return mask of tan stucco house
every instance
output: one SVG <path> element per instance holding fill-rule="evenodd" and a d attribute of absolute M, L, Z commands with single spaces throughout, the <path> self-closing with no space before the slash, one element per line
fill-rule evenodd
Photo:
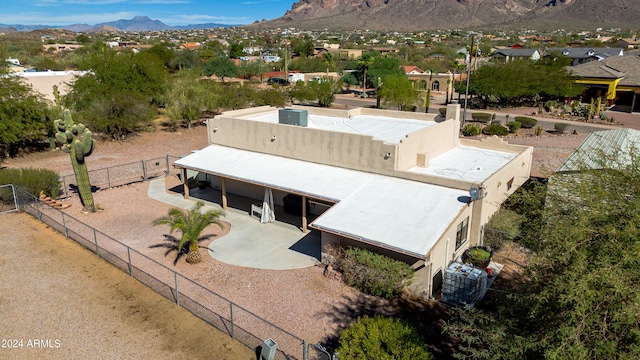
<path fill-rule="evenodd" d="M 429 297 L 438 292 L 446 267 L 468 247 L 482 243 L 482 228 L 504 200 L 529 178 L 533 148 L 510 144 L 496 137 L 479 140 L 460 139 L 460 105 L 452 104 L 447 107 L 447 121 L 435 122 L 435 114 L 403 112 L 364 108 L 344 110 L 294 106 L 288 109 L 279 109 L 267 106 L 226 112 L 207 121 L 209 146 L 180 159 L 173 164 L 182 171 L 185 180 L 189 170 L 210 176 L 212 187 L 221 191 L 222 207 L 227 207 L 227 194 L 233 193 L 260 200 L 266 189 L 272 191 L 275 204 L 283 206 L 285 196 L 293 194 L 300 198 L 302 211 L 301 231 L 319 231 L 321 250 L 332 244 L 366 248 L 409 263 L 416 271 L 410 290 L 419 295 Z M 324 205 L 323 210 L 310 222 L 308 203 Z M 189 196 L 187 183 L 184 196 Z"/>

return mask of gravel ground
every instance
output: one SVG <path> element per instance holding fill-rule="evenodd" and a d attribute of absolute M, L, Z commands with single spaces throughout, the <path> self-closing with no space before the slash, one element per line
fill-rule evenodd
<path fill-rule="evenodd" d="M 233 340 L 228 336 L 216 330 L 181 307 L 159 295 L 71 240 L 24 213 L 0 214 L 0 312 L 2 316 L 0 323 L 0 359 L 211 359 L 214 353 L 216 359 L 255 359 L 254 351 Z"/>
<path fill-rule="evenodd" d="M 449 352 L 444 349 L 450 344 L 441 343 L 439 326 L 432 324 L 443 313 L 439 306 L 402 302 L 402 309 L 391 303 L 380 301 L 364 295 L 336 281 L 324 278 L 321 267 L 281 271 L 258 270 L 234 266 L 218 262 L 206 255 L 204 262 L 194 267 L 183 262 L 174 267 L 172 254 L 165 256 L 165 250 L 148 247 L 162 242 L 166 227 L 152 227 L 150 221 L 167 213 L 168 205 L 147 198 L 148 183 L 139 183 L 95 192 L 95 200 L 105 211 L 94 214 L 82 214 L 79 198 L 70 198 L 72 206 L 66 210 L 68 214 L 98 229 L 188 277 L 215 291 L 230 300 L 311 343 L 322 342 L 333 344 L 340 330 L 353 322 L 357 317 L 365 314 L 384 313 L 415 318 L 416 310 L 431 306 L 427 311 L 422 311 L 419 320 L 423 325 L 422 332 L 433 336 L 429 343 L 431 349 L 436 355 Z M 98 141 L 95 152 L 86 160 L 90 170 L 169 155 L 182 155 L 207 146 L 206 127 L 198 127 L 177 133 L 163 132 L 145 133 L 122 142 Z M 535 146 L 532 175 L 544 174 L 544 168 L 555 168 L 583 139 L 584 135 L 508 138 L 509 143 Z M 72 173 L 68 155 L 58 150 L 23 155 L 7 161 L 2 166 L 13 167 L 41 167 L 56 170 L 63 175 Z M 111 314 L 106 316 L 89 308 L 83 313 L 86 318 L 100 318 L 100 321 L 120 323 L 120 318 Z M 111 301 L 124 296 L 116 289 L 108 288 L 107 291 L 95 291 Z M 49 307 L 65 309 L 66 299 L 52 297 Z M 225 233 L 212 226 L 207 231 L 213 241 Z M 105 277 L 121 278 L 123 274 L 116 269 L 113 275 L 104 275 L 102 270 L 90 273 L 95 277 L 98 273 Z M 11 215 L 11 222 L 19 222 L 17 228 L 27 226 L 22 219 Z M 74 257 L 66 257 L 63 262 L 74 263 Z M 58 333 L 51 332 L 40 336 L 56 337 Z M 47 273 L 44 267 L 35 273 Z M 12 325 L 20 327 L 21 322 L 15 321 Z M 140 292 L 149 290 L 142 286 Z M 23 331 L 21 337 L 30 335 Z M 53 235 L 48 234 L 40 237 L 45 238 Z"/>

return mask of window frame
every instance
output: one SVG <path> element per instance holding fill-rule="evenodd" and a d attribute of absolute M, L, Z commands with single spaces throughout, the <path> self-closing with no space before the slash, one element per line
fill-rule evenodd
<path fill-rule="evenodd" d="M 455 249 L 458 250 L 463 244 L 467 242 L 468 238 L 469 228 L 469 217 L 467 217 L 457 225 L 456 236 L 456 242 Z"/>

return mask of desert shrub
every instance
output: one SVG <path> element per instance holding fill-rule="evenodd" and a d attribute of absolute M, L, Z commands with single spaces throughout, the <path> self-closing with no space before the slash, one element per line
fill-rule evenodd
<path fill-rule="evenodd" d="M 446 113 L 447 109 L 445 106 L 444 108 L 440 108 L 438 109 L 440 116 L 445 117 L 446 117 Z"/>
<path fill-rule="evenodd" d="M 555 123 L 554 125 L 554 129 L 556 132 L 561 134 L 565 132 L 568 127 L 568 124 L 564 123 Z"/>
<path fill-rule="evenodd" d="M 539 136 L 541 135 L 543 131 L 543 127 L 541 126 L 537 126 L 535 129 L 535 136 Z"/>
<path fill-rule="evenodd" d="M 43 189 L 46 194 L 54 199 L 61 193 L 61 186 L 58 173 L 52 170 L 31 168 L 24 169 L 6 169 L 0 170 L 0 185 L 8 184 L 12 184 L 37 197 Z"/>
<path fill-rule="evenodd" d="M 545 111 L 549 112 L 550 111 L 554 109 L 554 108 L 558 106 L 558 102 L 554 100 L 550 100 L 544 103 L 544 105 Z"/>
<path fill-rule="evenodd" d="M 482 133 L 486 135 L 492 135 L 503 136 L 508 135 L 509 131 L 508 129 L 501 125 L 495 124 L 491 124 L 493 125 L 486 126 L 483 130 L 482 128 Z"/>
<path fill-rule="evenodd" d="M 405 263 L 370 251 L 365 249 L 353 248 L 348 248 L 345 253 L 345 259 L 342 267 L 343 277 L 346 284 L 354 287 L 365 293 L 372 295 L 390 299 L 397 297 L 401 294 L 403 288 L 413 275 L 413 271 L 409 265 Z"/>
<path fill-rule="evenodd" d="M 514 133 L 518 131 L 520 129 L 521 125 L 521 123 L 517 121 L 511 121 L 507 124 L 510 133 Z"/>
<path fill-rule="evenodd" d="M 490 122 L 492 118 L 492 114 L 488 113 L 473 112 L 471 115 L 472 116 L 472 120 L 478 122 L 488 123 Z"/>
<path fill-rule="evenodd" d="M 483 245 L 491 247 L 495 251 L 501 248 L 505 243 L 516 240 L 519 235 L 521 223 L 525 220 L 526 216 L 509 209 L 501 208 L 492 216 L 484 228 L 483 241 Z"/>
<path fill-rule="evenodd" d="M 462 132 L 464 136 L 475 136 L 480 134 L 482 129 L 480 128 L 482 127 L 473 124 L 467 123 L 464 127 L 462 131 Z"/>
<path fill-rule="evenodd" d="M 537 120 L 533 118 L 522 116 L 516 116 L 514 120 L 521 123 L 521 127 L 524 128 L 532 128 L 537 124 Z"/>
<path fill-rule="evenodd" d="M 415 327 L 403 320 L 378 315 L 372 318 L 366 316 L 358 319 L 352 326 L 343 330 L 340 334 L 338 351 L 340 359 L 353 359 L 357 360 L 374 359 L 386 359 L 409 360 L 417 359 L 430 360 L 434 358 L 427 349 Z"/>

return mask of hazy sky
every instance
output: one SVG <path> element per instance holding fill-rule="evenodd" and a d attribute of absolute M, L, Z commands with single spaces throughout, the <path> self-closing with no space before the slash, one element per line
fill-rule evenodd
<path fill-rule="evenodd" d="M 264 19 L 270 20 L 281 16 L 290 9 L 295 0 L 0 0 L 0 24 L 43 25 L 67 25 L 80 23 L 92 25 L 99 23 L 132 18 L 136 16 L 147 16 L 154 20 L 159 20 L 170 26 L 206 23 L 237 24 L 245 24 Z"/>

